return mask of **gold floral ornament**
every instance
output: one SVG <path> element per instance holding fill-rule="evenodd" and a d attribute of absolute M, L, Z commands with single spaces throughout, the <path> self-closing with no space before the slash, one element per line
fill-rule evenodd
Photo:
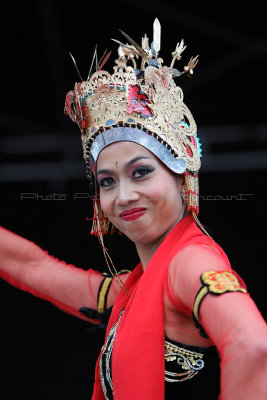
<path fill-rule="evenodd" d="M 209 271 L 211 272 L 206 272 L 202 274 L 201 279 L 203 283 L 204 284 L 209 287 L 209 292 L 220 294 L 224 293 L 228 291 L 239 291 L 246 292 L 246 290 L 240 286 L 240 284 L 236 276 L 232 273 L 228 271 Z"/>
<path fill-rule="evenodd" d="M 229 271 L 210 271 L 202 273 L 201 278 L 202 285 L 195 298 L 193 310 L 193 316 L 195 321 L 199 323 L 199 312 L 200 306 L 204 298 L 207 294 L 220 295 L 227 292 L 234 292 L 239 291 L 243 293 L 247 293 L 247 290 L 243 287 L 241 285 L 237 277 L 233 272 Z"/>

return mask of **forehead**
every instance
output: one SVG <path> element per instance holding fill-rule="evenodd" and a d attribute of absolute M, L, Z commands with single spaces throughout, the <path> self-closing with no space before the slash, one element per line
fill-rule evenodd
<path fill-rule="evenodd" d="M 124 163 L 135 157 L 139 156 L 143 156 L 155 159 L 156 161 L 156 158 L 153 153 L 152 153 L 144 147 L 140 145 L 133 142 L 122 141 L 120 142 L 112 143 L 104 148 L 100 153 L 97 162 L 97 168 L 99 168 L 114 162 L 115 161 Z"/>

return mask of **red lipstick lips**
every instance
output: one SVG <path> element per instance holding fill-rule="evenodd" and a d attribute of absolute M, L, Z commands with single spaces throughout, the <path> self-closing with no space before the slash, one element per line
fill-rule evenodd
<path fill-rule="evenodd" d="M 146 211 L 146 209 L 144 208 L 133 208 L 131 209 L 122 211 L 118 216 L 124 220 L 129 221 L 134 220 L 142 216 Z"/>

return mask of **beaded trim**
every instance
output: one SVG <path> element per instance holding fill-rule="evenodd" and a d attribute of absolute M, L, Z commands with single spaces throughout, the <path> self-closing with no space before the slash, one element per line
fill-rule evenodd
<path fill-rule="evenodd" d="M 106 400 L 113 400 L 113 384 L 112 380 L 111 361 L 112 352 L 117 328 L 117 327 L 123 312 L 125 310 L 123 309 L 120 314 L 119 318 L 116 324 L 110 329 L 106 342 L 102 348 L 101 353 L 99 365 L 101 383 L 103 392 Z"/>
<path fill-rule="evenodd" d="M 199 371 L 203 369 L 205 364 L 203 358 L 204 354 L 192 351 L 178 346 L 171 343 L 166 340 L 165 343 L 165 360 L 167 363 L 175 361 L 180 368 L 181 372 L 172 372 L 165 370 L 165 381 L 170 382 L 182 382 L 189 379 L 193 378 Z"/>

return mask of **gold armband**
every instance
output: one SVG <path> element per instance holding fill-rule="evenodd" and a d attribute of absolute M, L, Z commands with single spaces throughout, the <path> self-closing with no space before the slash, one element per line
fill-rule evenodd
<path fill-rule="evenodd" d="M 97 310 L 99 314 L 103 314 L 105 312 L 106 308 L 107 298 L 111 283 L 112 283 L 112 276 L 106 273 L 103 273 L 104 278 L 101 283 L 99 288 L 97 302 Z M 119 271 L 117 275 L 118 275 L 130 272 L 129 270 L 124 269 L 120 271 Z"/>
<path fill-rule="evenodd" d="M 201 278 L 202 285 L 197 294 L 195 300 L 193 310 L 193 317 L 199 328 L 199 312 L 200 306 L 204 298 L 207 294 L 220 295 L 227 292 L 232 292 L 239 291 L 245 293 L 248 291 L 244 288 L 242 288 L 239 282 L 237 277 L 232 272 L 228 271 L 209 271 L 202 274 L 200 280 Z"/>
<path fill-rule="evenodd" d="M 103 314 L 106 308 L 106 305 L 108 293 L 112 281 L 112 277 L 106 276 L 102 281 L 100 285 L 98 293 L 97 306 L 97 310 L 99 314 Z"/>

